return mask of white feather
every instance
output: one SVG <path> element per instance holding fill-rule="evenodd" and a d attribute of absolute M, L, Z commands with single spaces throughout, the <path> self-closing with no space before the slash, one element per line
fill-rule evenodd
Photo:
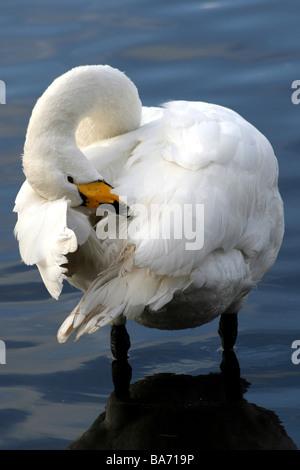
<path fill-rule="evenodd" d="M 198 326 L 227 311 L 238 312 L 250 291 L 274 263 L 281 245 L 284 229 L 283 206 L 277 185 L 278 173 L 277 159 L 269 142 L 259 131 L 232 110 L 209 103 L 177 101 L 158 108 L 142 107 L 135 87 L 125 75 L 107 66 L 88 66 L 77 68 L 58 78 L 38 102 L 33 112 L 28 129 L 23 161 L 27 179 L 17 197 L 15 210 L 19 213 L 16 231 L 23 260 L 28 264 L 37 264 L 47 288 L 56 299 L 60 295 L 63 278 L 85 292 L 82 299 L 59 329 L 58 340 L 62 343 L 76 330 L 76 339 L 86 332 L 90 334 L 106 324 L 122 322 L 128 318 L 148 326 L 160 328 L 184 328 Z M 77 210 L 81 200 L 78 192 L 64 181 L 69 173 L 85 182 L 104 177 L 114 186 L 114 192 L 129 205 L 131 217 L 116 216 L 112 213 L 99 220 L 96 215 Z M 184 219 L 175 218 L 169 227 L 167 215 L 170 210 L 183 214 L 189 209 L 190 233 L 184 232 Z M 196 227 L 194 241 L 190 238 L 192 227 Z M 193 249 L 196 240 L 200 245 Z M 165 236 L 170 228 L 170 237 Z"/>

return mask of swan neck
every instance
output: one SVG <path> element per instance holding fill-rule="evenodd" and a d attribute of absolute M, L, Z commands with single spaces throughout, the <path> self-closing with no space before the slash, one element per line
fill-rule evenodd
<path fill-rule="evenodd" d="M 33 111 L 28 130 L 27 137 L 36 139 L 38 135 L 42 136 L 46 134 L 64 142 L 76 141 L 77 136 L 80 140 L 82 146 L 90 144 L 92 140 L 101 140 L 117 136 L 136 129 L 140 126 L 142 108 L 136 87 L 126 75 L 119 71 L 108 66 L 82 66 L 71 70 L 54 81 L 38 101 Z"/>
<path fill-rule="evenodd" d="M 28 127 L 25 141 L 23 157 L 23 170 L 28 181 L 35 191 L 45 198 L 56 198 L 63 193 L 51 189 L 55 180 L 60 179 L 62 185 L 65 178 L 71 173 L 76 180 L 83 182 L 94 181 L 102 177 L 86 158 L 82 148 L 94 142 L 126 133 L 137 129 L 140 125 L 142 107 L 135 85 L 121 72 L 108 66 L 84 66 L 76 68 L 57 78 L 48 88 L 37 102 L 33 110 Z"/>

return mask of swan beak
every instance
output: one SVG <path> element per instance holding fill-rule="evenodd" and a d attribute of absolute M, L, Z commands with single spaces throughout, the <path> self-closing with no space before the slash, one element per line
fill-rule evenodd
<path fill-rule="evenodd" d="M 118 206 L 120 202 L 119 197 L 111 192 L 112 187 L 104 181 L 95 181 L 95 182 L 83 184 L 78 184 L 74 183 L 77 187 L 83 200 L 83 206 L 90 208 L 97 208 L 101 204 L 112 204 Z"/>

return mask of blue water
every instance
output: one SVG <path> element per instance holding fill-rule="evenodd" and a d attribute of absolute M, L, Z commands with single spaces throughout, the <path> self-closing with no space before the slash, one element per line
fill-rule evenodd
<path fill-rule="evenodd" d="M 157 105 L 171 99 L 199 100 L 213 102 L 235 109 L 264 133 L 272 143 L 279 162 L 280 174 L 279 185 L 285 205 L 286 233 L 277 262 L 254 291 L 239 316 L 239 333 L 236 350 L 242 376 L 250 385 L 244 397 L 248 402 L 272 411 L 277 415 L 289 437 L 300 447 L 300 365 L 293 364 L 291 343 L 300 338 L 299 248 L 300 106 L 292 103 L 292 82 L 300 78 L 299 0 L 180 1 L 174 0 L 112 0 L 108 2 L 68 0 L 34 1 L 3 0 L 1 4 L 0 33 L 0 79 L 6 83 L 6 104 L 0 104 L 1 186 L 0 221 L 1 225 L 0 266 L 1 338 L 6 344 L 6 364 L 0 364 L 0 449 L 64 449 L 85 432 L 104 410 L 113 389 L 109 340 L 110 329 L 106 328 L 77 342 L 56 343 L 56 331 L 81 295 L 67 285 L 58 303 L 49 297 L 36 269 L 22 265 L 13 232 L 16 216 L 12 212 L 15 196 L 23 180 L 21 157 L 27 124 L 34 103 L 54 78 L 76 65 L 96 63 L 107 63 L 126 72 L 138 87 L 144 105 Z M 151 330 L 132 323 L 127 324 L 132 343 L 129 362 L 132 368 L 132 383 L 157 373 L 172 373 L 196 376 L 218 373 L 221 360 L 220 343 L 216 321 L 197 329 L 172 332 Z"/>

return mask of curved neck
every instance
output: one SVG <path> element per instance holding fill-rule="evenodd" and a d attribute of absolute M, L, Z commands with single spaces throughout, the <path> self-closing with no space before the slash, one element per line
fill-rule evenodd
<path fill-rule="evenodd" d="M 94 66 L 81 66 L 71 70 L 55 80 L 38 100 L 33 110 L 28 126 L 24 149 L 23 162 L 24 173 L 32 187 L 42 194 L 41 177 L 47 177 L 50 182 L 52 172 L 59 169 L 64 173 L 71 166 L 79 175 L 84 171 L 87 177 L 97 179 L 97 172 L 77 146 L 84 147 L 95 141 L 117 136 L 136 129 L 140 126 L 142 106 L 135 85 L 121 72 L 108 66 Z"/>
<path fill-rule="evenodd" d="M 135 85 L 121 72 L 108 66 L 95 65 L 78 67 L 57 78 L 49 87 L 38 101 L 33 111 L 28 128 L 26 142 L 32 143 L 31 138 L 36 139 L 38 135 L 55 133 L 57 139 L 60 135 L 65 139 L 75 139 L 75 134 L 80 122 L 85 118 L 89 118 L 89 123 L 97 140 L 113 137 L 134 130 L 139 127 L 141 119 L 141 105 Z M 84 142 L 85 125 L 81 127 L 81 141 Z"/>

